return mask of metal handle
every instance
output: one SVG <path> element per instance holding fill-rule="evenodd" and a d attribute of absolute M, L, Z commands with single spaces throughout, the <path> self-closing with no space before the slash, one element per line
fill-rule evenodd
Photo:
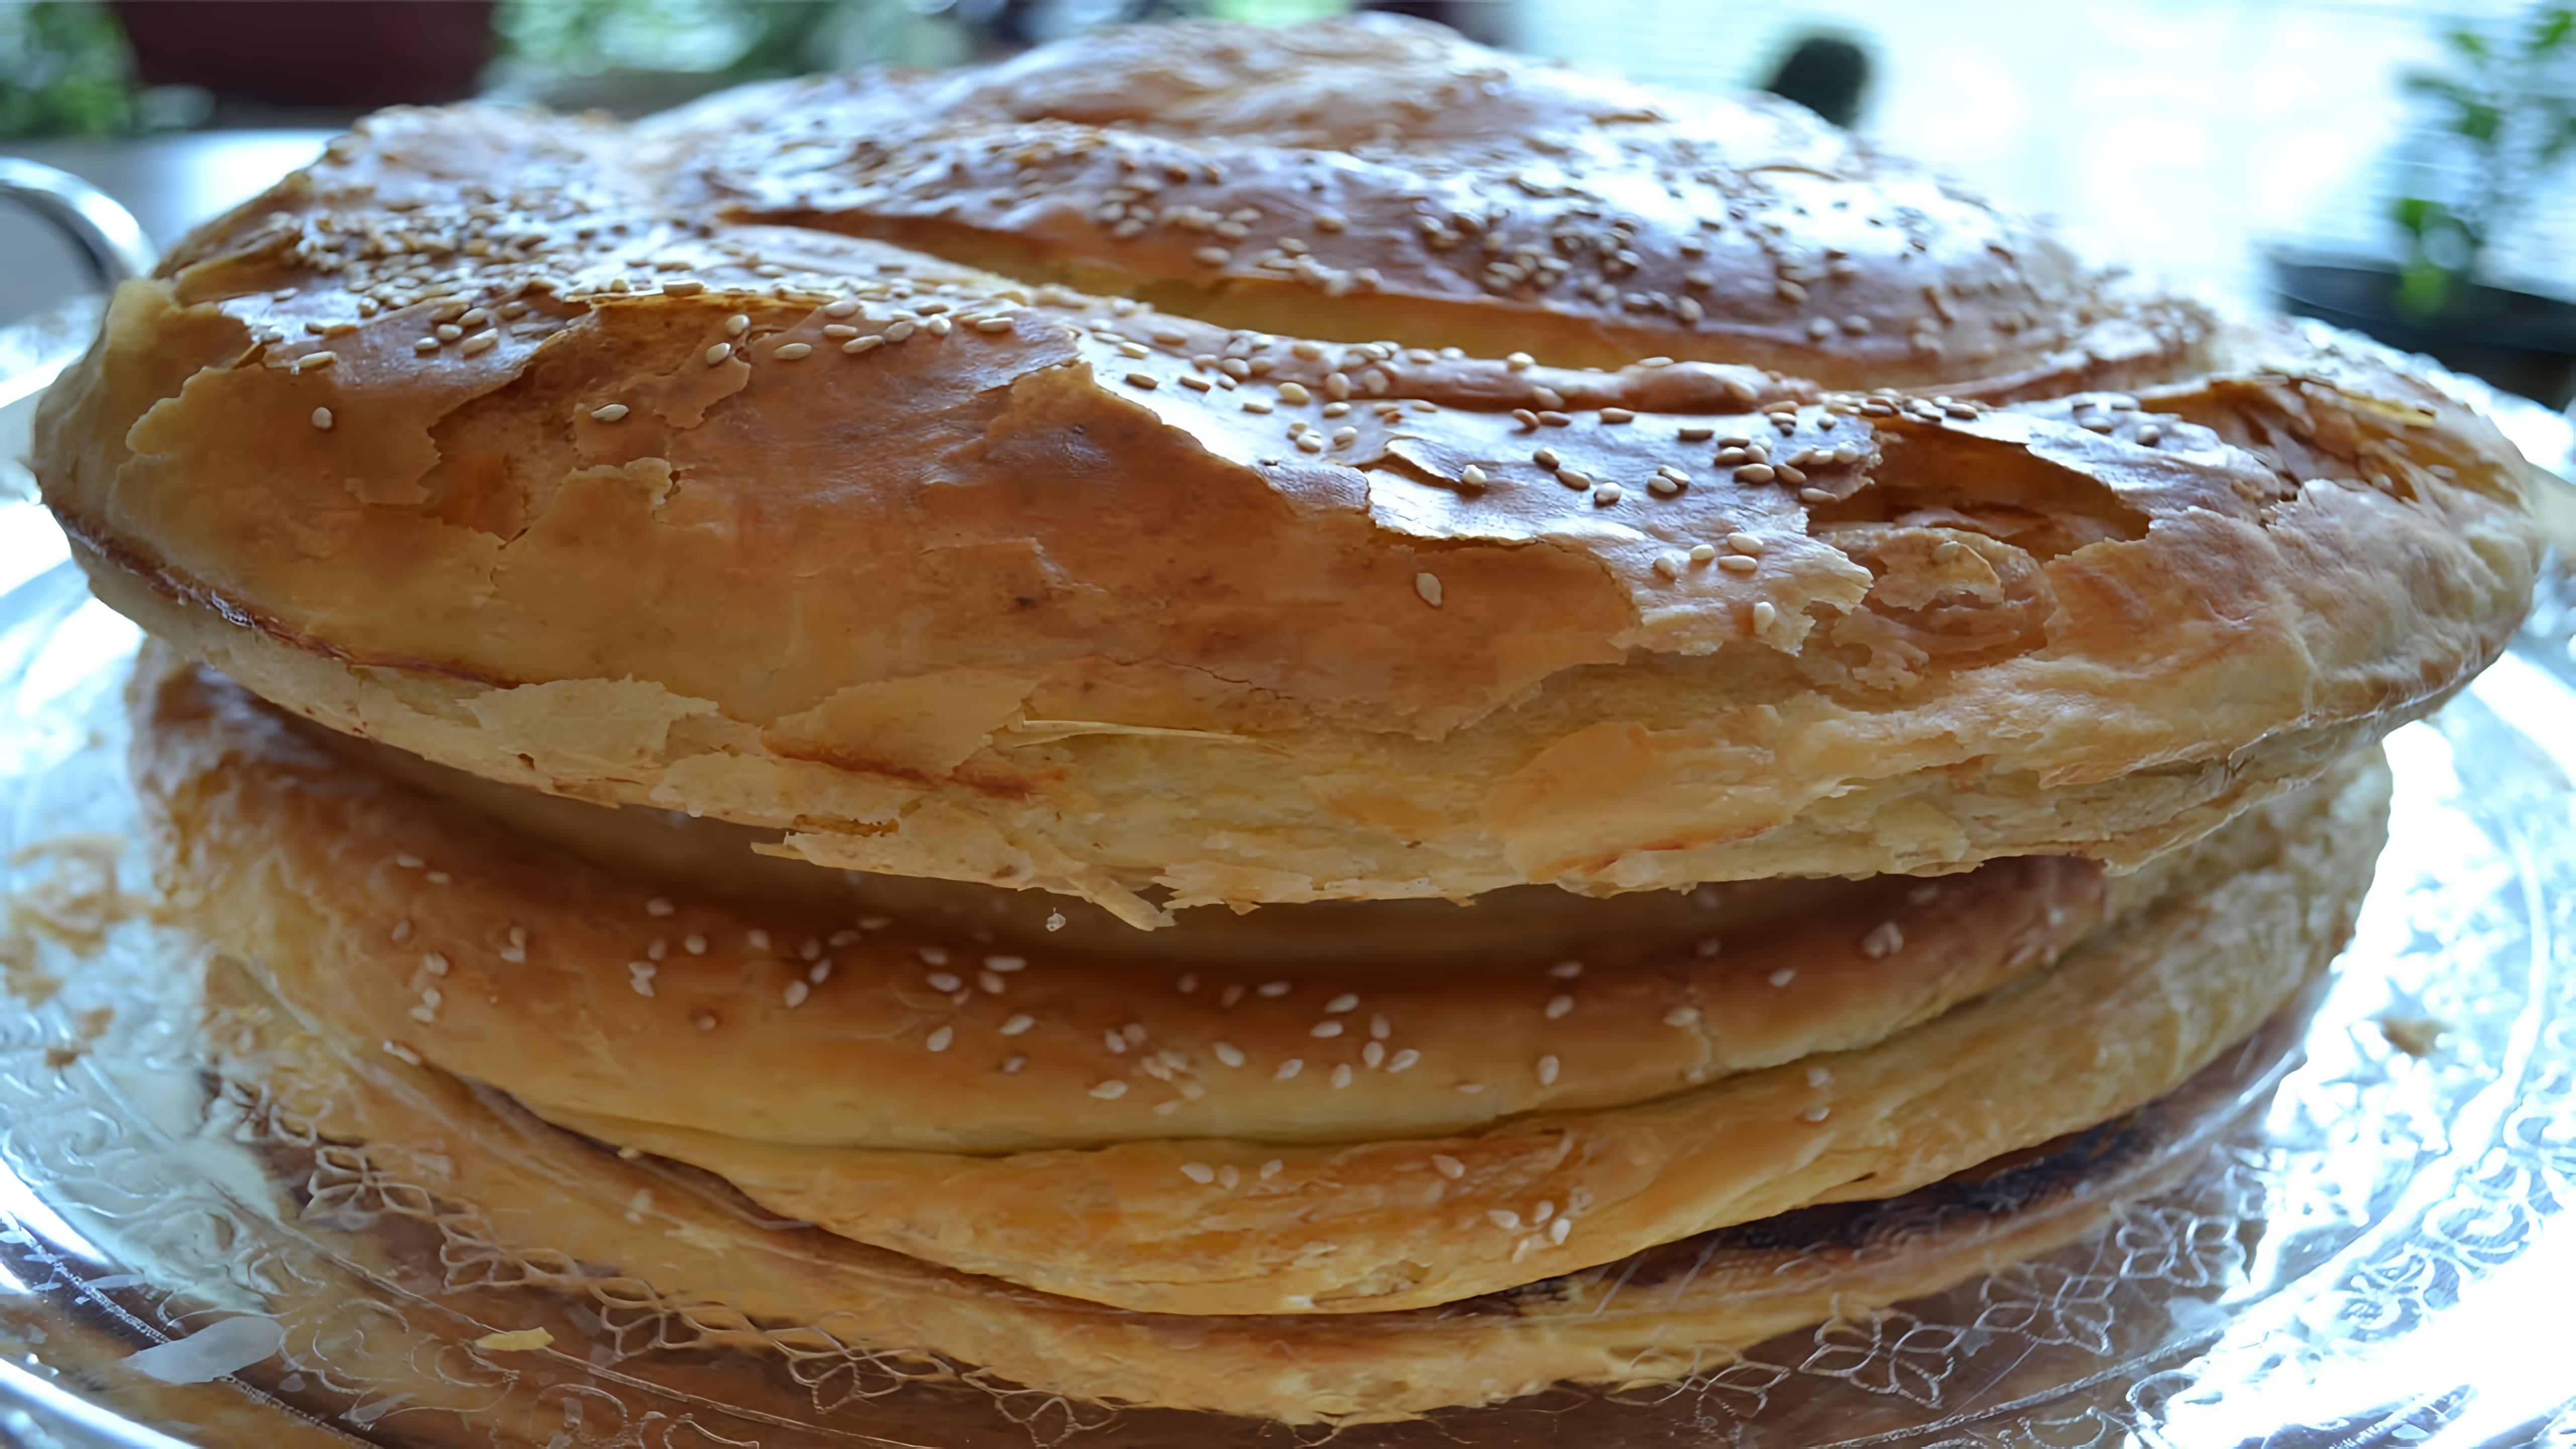
<path fill-rule="evenodd" d="M 22 159 L 0 158 L 0 194 L 14 198 L 44 218 L 74 243 L 101 290 L 109 290 L 122 281 L 149 274 L 157 260 L 156 252 L 133 215 L 111 197 L 70 173 Z"/>

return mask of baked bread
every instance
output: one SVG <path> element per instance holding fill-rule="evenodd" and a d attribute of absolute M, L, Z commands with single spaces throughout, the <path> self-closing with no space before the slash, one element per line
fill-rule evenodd
<path fill-rule="evenodd" d="M 2130 1109 L 2174 1087 L 2277 1008 L 2340 949 L 2382 836 L 2385 773 L 2364 757 L 2116 885 L 2077 861 L 2005 860 L 1950 882 L 1863 882 L 1703 953 L 1617 939 L 1619 902 L 1594 902 L 1607 937 L 1580 962 L 1485 960 L 1396 972 L 1342 947 L 1271 981 L 1228 964 L 1185 976 L 1097 951 L 1008 953 L 802 902 L 671 896 L 651 877 L 615 873 L 357 765 L 233 687 L 154 648 L 137 680 L 137 778 L 158 832 L 165 890 L 196 927 L 304 1012 L 399 1056 L 483 1080 L 586 1135 L 710 1168 L 774 1210 L 934 1262 L 1115 1306 L 1194 1314 L 1365 1312 L 1431 1306 L 1606 1262 L 1692 1233 L 1817 1202 L 1893 1195 Z"/>
<path fill-rule="evenodd" d="M 1202 25 L 1108 38 L 944 81 L 876 74 L 730 98 L 635 128 L 484 109 L 387 113 L 119 294 L 99 347 L 47 398 L 35 468 L 101 598 L 269 698 L 325 724 L 515 786 L 743 822 L 820 865 L 1077 895 L 1142 926 L 1189 906 L 1468 896 L 1531 883 L 1601 894 L 1778 875 L 1956 871 L 1999 855 L 2082 854 L 2126 868 L 2206 832 L 2437 703 L 2498 651 L 2526 605 L 2535 560 L 2520 459 L 2490 426 L 2425 383 L 2314 333 L 2234 334 L 2081 271 L 2042 236 L 1782 109 L 1667 97 L 1527 66 L 1422 29 L 1357 22 L 1278 34 Z M 1572 267 L 1492 271 L 1543 237 Z M 1835 392 L 1879 381 L 1938 395 Z"/>
<path fill-rule="evenodd" d="M 2260 1103 L 2297 1051 L 2307 1014 L 2296 1005 L 2176 1092 L 2124 1118 L 1888 1202 L 1836 1205 L 1699 1236 L 1595 1268 L 1439 1309 L 1291 1319 L 1143 1315 L 1030 1291 L 774 1220 L 713 1182 L 668 1163 L 611 1152 L 550 1127 L 503 1098 L 300 1015 L 219 954 L 206 974 L 206 1038 L 228 1095 L 247 1103 L 245 1141 L 271 1143 L 267 1167 L 279 1197 L 332 1252 L 268 1296 L 287 1324 L 345 1312 L 343 1270 L 427 1292 L 476 1321 L 462 1334 L 551 1326 L 557 1352 L 578 1352 L 605 1316 L 628 1355 L 616 1367 L 650 1380 L 676 1367 L 700 1393 L 729 1350 L 755 1375 L 792 1369 L 805 1384 L 852 1363 L 910 1380 L 909 1391 L 865 1397 L 854 1416 L 867 1433 L 924 1443 L 968 1442 L 988 1411 L 980 1393 L 941 1394 L 943 1386 L 1225 1414 L 1294 1425 L 1378 1423 L 1541 1395 L 1555 1385 L 1642 1386 L 1717 1375 L 1768 1338 L 1837 1316 L 1851 1321 L 2088 1235 L 2203 1157 L 2207 1143 Z M 419 1339 L 370 1336 L 345 1351 L 386 1346 L 417 1357 Z M 2161 1331 L 2161 1316 L 2139 1315 L 2135 1329 Z"/>

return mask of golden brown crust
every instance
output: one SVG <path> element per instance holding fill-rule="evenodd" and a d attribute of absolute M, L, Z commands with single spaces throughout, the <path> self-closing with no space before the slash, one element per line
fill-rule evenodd
<path fill-rule="evenodd" d="M 1746 363 L 1835 386 L 1931 386 L 2006 377 L 2061 393 L 2076 369 L 2101 369 L 2093 386 L 2127 386 L 2185 363 L 2209 331 L 2197 310 L 2087 270 L 2051 235 L 1782 101 L 1666 93 L 1484 50 L 1432 25 L 1373 17 L 1286 29 L 1187 24 L 1092 32 L 995 66 L 940 74 L 873 71 L 741 88 L 640 126 L 646 161 L 683 210 L 865 235 L 1032 281 L 1060 282 L 1232 326 L 1300 336 L 1530 356 L 1560 366 L 1618 368 L 1645 356 Z"/>
<path fill-rule="evenodd" d="M 313 1013 L 550 1109 L 608 1113 L 786 1144 L 997 1153 L 1174 1137 L 1313 1143 L 1473 1132 L 1528 1112 L 1616 1106 L 1819 1052 L 1865 1047 L 2056 960 L 2073 942 L 2148 905 L 2173 883 L 2179 860 L 2115 882 L 2090 863 L 2056 857 L 2004 860 L 1951 880 L 1792 883 L 1766 912 L 1755 889 L 1719 913 L 1553 895 L 1562 925 L 1521 909 L 1513 927 L 1591 939 L 1575 953 L 1442 927 L 1477 910 L 1427 901 L 1330 908 L 1326 939 L 1287 907 L 1145 937 L 1123 927 L 1070 942 L 852 910 L 831 892 L 713 889 L 685 854 L 682 875 L 609 869 L 529 839 L 479 810 L 345 759 L 247 693 L 152 644 L 136 677 L 134 766 L 172 892 L 203 931 Z M 554 802 L 624 833 L 657 827 L 592 806 Z M 1272 946 L 1254 960 L 1231 959 L 1246 934 Z M 414 766 L 432 792 L 458 781 Z"/>
<path fill-rule="evenodd" d="M 2356 761 L 2334 783 L 2253 813 L 2173 866 L 2175 894 L 2076 945 L 2056 968 L 1920 1022 L 1979 955 L 1937 908 L 1951 894 L 1989 916 L 2016 903 L 1959 881 L 1838 961 L 1828 958 L 1744 980 L 1723 951 L 1694 981 L 1665 960 L 1540 981 L 1519 1026 L 1486 979 L 1381 988 L 1346 1004 L 1303 982 L 1208 1009 L 1217 976 L 1160 1004 L 1096 963 L 930 961 L 896 929 L 744 952 L 727 941 L 745 919 L 720 907 L 634 899 L 645 889 L 453 820 L 423 819 L 420 797 L 374 785 L 184 668 L 146 684 L 145 793 L 165 814 L 171 885 L 210 933 L 315 1013 L 372 1034 L 399 1004 L 395 1049 L 489 1079 L 565 1126 L 714 1169 L 772 1208 L 933 1261 L 1120 1306 L 1189 1313 L 1348 1312 L 1439 1304 L 1809 1202 L 1902 1192 L 2008 1150 L 2106 1119 L 2172 1087 L 2265 1016 L 2338 948 L 2375 852 L 2385 776 Z M 1712 1023 L 1716 1043 L 1754 1043 L 1733 1074 L 1693 1088 L 1661 1053 Z M 1212 1030 L 1318 1057 L 1313 1074 L 1246 1071 L 1223 1061 Z M 1496 1109 L 1462 1132 L 1414 1087 L 1489 1079 Z M 1059 1122 L 1064 1145 L 1023 1149 L 966 1135 L 977 1123 Z M 885 1146 L 916 1115 L 989 1156 Z M 458 852 L 455 862 L 388 851 L 398 831 Z M 1670 1002 L 1716 1005 L 1710 1016 L 1638 1025 Z M 1842 1051 L 1819 1021 L 1864 1022 L 1860 1043 Z M 1874 1012 L 1859 982 L 1877 975 L 1896 1002 Z M 664 951 L 616 960 L 662 922 Z M 1436 1049 L 1394 1071 L 1418 1027 Z M 1960 952 L 1917 977 L 1911 950 Z M 1390 1000 L 1388 1039 L 1360 1030 Z M 1131 1038 L 1116 1022 L 1131 1012 L 1154 1022 Z M 1082 1089 L 1071 1113 L 1043 1103 Z M 1659 1064 L 1624 1076 L 1627 1055 Z"/>
<path fill-rule="evenodd" d="M 667 122 L 652 145 L 605 125 L 468 110 L 379 116 L 320 167 L 183 247 L 163 280 L 133 284 L 41 421 L 37 472 L 104 598 L 257 690 L 331 726 L 530 788 L 702 813 L 790 833 L 782 848 L 819 864 L 1077 894 L 1148 925 L 1182 905 L 1470 895 L 1527 882 L 1604 893 L 1764 875 L 1951 871 L 2000 854 L 2081 853 L 2126 866 L 2201 833 L 2436 702 L 2498 651 L 2527 600 L 2534 555 L 2520 462 L 2486 423 L 2411 377 L 2288 335 L 2226 341 L 2245 369 L 2125 395 L 2015 405 L 1840 395 L 1740 366 L 1690 363 L 1591 373 L 1366 344 L 1315 346 L 1013 282 L 876 242 L 681 201 L 690 122 Z M 2075 377 L 2019 356 L 2001 397 Z M 1513 106 L 1592 82 L 1521 77 Z M 1736 123 L 1690 109 L 1712 145 Z"/>
<path fill-rule="evenodd" d="M 369 1239 L 431 1221 L 500 1285 L 465 1306 L 513 1329 L 605 1302 L 684 1314 L 690 1349 L 766 1355 L 803 1346 L 798 1325 L 826 1323 L 848 1349 L 938 1361 L 974 1378 L 1082 1400 L 1198 1410 L 1294 1424 L 1382 1422 L 1540 1394 L 1559 1384 L 1626 1385 L 1684 1380 L 1719 1371 L 1770 1336 L 1834 1316 L 1855 1318 L 2078 1238 L 2179 1167 L 2232 1117 L 2299 1035 L 2295 1010 L 2173 1095 L 2125 1120 L 1889 1203 L 1845 1206 L 1710 1234 L 1468 1304 L 1402 1313 L 1234 1318 L 1134 1314 L 962 1274 L 824 1233 L 781 1226 L 659 1163 L 599 1151 L 436 1069 L 412 1066 L 281 1005 L 233 963 L 218 960 L 207 975 L 208 1034 L 222 1072 L 266 1107 L 278 1135 L 324 1143 L 335 1164 L 378 1186 L 383 1212 L 335 1258 L 399 1275 L 399 1249 L 372 1258 Z M 316 1163 L 289 1155 L 271 1164 L 281 1197 L 304 1202 Z M 311 1284 L 314 1312 L 336 1308 L 337 1281 Z M 577 1320 L 556 1326 L 560 1343 L 578 1343 Z"/>

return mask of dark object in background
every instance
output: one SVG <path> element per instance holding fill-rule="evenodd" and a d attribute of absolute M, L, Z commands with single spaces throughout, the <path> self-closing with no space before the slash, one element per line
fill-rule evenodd
<path fill-rule="evenodd" d="M 1505 46 L 1509 38 L 1507 34 L 1508 6 L 1503 0 L 1359 0 L 1354 9 L 1405 15 L 1437 22 L 1480 44 Z"/>
<path fill-rule="evenodd" d="M 1855 42 L 1831 36 L 1810 36 L 1797 43 L 1760 89 L 1803 105 L 1831 124 L 1848 129 L 1857 121 L 1865 101 L 1871 77 L 1871 63 L 1867 52 Z"/>
<path fill-rule="evenodd" d="M 218 97 L 285 106 L 367 109 L 391 104 L 448 102 L 471 97 L 492 51 L 492 0 L 113 0 L 143 83 L 201 87 Z"/>
<path fill-rule="evenodd" d="M 2275 253 L 2270 257 L 2275 291 L 2284 310 L 2366 334 L 2397 348 L 2430 355 L 2445 366 L 2561 410 L 2576 398 L 2576 303 L 2491 286 L 2454 283 L 2440 312 L 2419 317 L 2400 305 L 2400 272 L 2388 263 L 2361 258 Z"/>

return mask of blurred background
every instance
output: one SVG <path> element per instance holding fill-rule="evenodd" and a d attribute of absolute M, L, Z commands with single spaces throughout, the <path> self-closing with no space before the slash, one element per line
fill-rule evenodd
<path fill-rule="evenodd" d="M 2016 208 L 2055 216 L 2095 252 L 2239 302 L 2284 305 L 2377 333 L 2562 407 L 2575 387 L 2576 187 L 2576 10 L 2524 0 L 2030 0 L 1932 4 L 1919 0 L 362 0 L 0 0 L 0 150 L 87 176 L 131 206 L 159 242 L 310 158 L 326 135 L 374 106 L 484 96 L 640 114 L 745 79 L 875 63 L 943 66 L 998 55 L 1093 25 L 1199 14 L 1274 24 L 1367 7 L 1429 16 L 1495 45 L 1689 90 L 1777 89 Z M 64 246 L 27 217 L 0 210 L 0 324 L 80 289 L 83 275 Z"/>

